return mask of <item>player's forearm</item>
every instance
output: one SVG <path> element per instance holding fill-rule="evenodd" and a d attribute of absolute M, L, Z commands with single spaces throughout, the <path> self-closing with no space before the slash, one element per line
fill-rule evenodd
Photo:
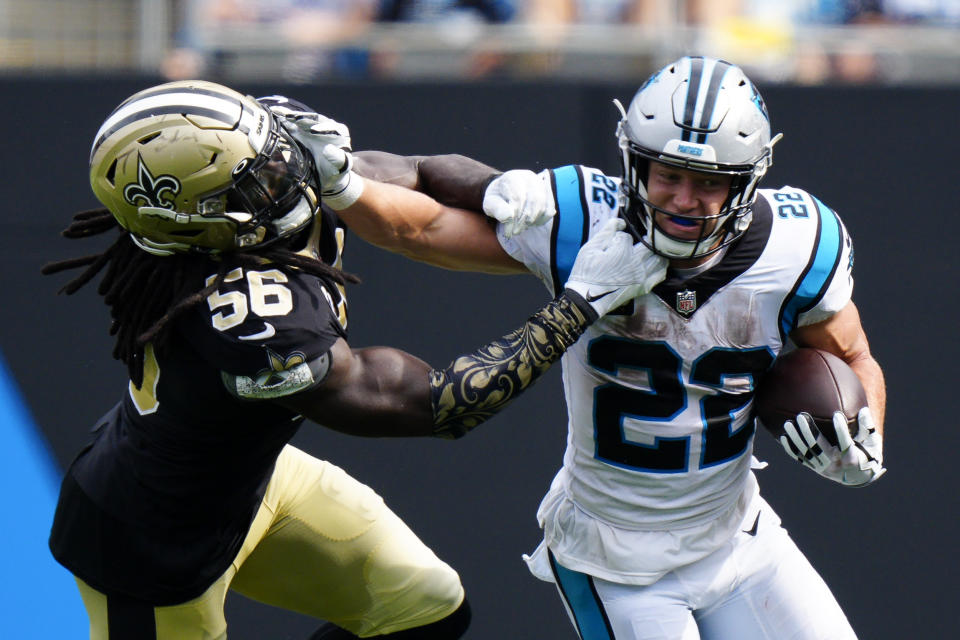
<path fill-rule="evenodd" d="M 417 193 L 388 184 L 369 179 L 354 177 L 364 181 L 363 192 L 359 199 L 349 206 L 338 211 L 338 215 L 352 231 L 366 241 L 379 247 L 396 252 L 416 247 L 418 240 L 441 212 L 440 205 Z"/>
<path fill-rule="evenodd" d="M 577 293 L 566 291 L 535 314 L 520 328 L 484 346 L 470 354 L 460 356 L 444 369 L 430 371 L 431 402 L 436 437 L 459 438 L 503 409 L 551 367 L 596 318 L 596 314 Z"/>
<path fill-rule="evenodd" d="M 535 313 L 518 329 L 456 359 L 443 369 L 432 369 L 423 361 L 405 352 L 387 346 L 352 350 L 345 343 L 334 345 L 331 351 L 332 370 L 323 384 L 303 393 L 277 398 L 279 403 L 324 426 L 353 435 L 369 437 L 402 437 L 433 436 L 451 439 L 462 436 L 503 409 L 549 369 L 597 317 L 597 313 L 575 292 L 567 291 Z"/>
<path fill-rule="evenodd" d="M 423 157 L 418 163 L 419 189 L 443 204 L 482 213 L 484 193 L 487 187 L 501 172 L 476 160 L 460 155 L 451 154 Z"/>
<path fill-rule="evenodd" d="M 860 380 L 866 393 L 869 407 L 877 429 L 882 436 L 884 432 L 886 397 L 885 379 L 878 363 L 869 353 L 848 363 Z"/>
<path fill-rule="evenodd" d="M 817 324 L 799 327 L 791 334 L 791 338 L 799 346 L 811 347 L 825 350 L 843 359 L 855 372 L 863 385 L 871 412 L 879 432 L 883 432 L 886 399 L 885 382 L 880 366 L 872 356 L 867 338 L 862 326 L 857 306 L 851 300 L 844 308 L 829 318 Z"/>
<path fill-rule="evenodd" d="M 420 190 L 420 184 L 418 172 L 418 164 L 425 156 L 403 156 L 382 151 L 366 150 L 353 153 L 354 162 L 353 169 L 357 174 L 369 179 L 395 185 L 414 190 Z"/>
<path fill-rule="evenodd" d="M 482 213 L 483 196 L 487 185 L 501 172 L 476 160 L 457 154 L 426 156 L 402 156 L 381 151 L 358 151 L 353 154 L 355 160 L 354 171 L 367 178 L 423 192 L 445 205 Z"/>
<path fill-rule="evenodd" d="M 367 180 L 361 197 L 352 205 L 338 212 L 352 231 L 371 244 L 425 263 L 449 269 L 497 273 L 524 273 L 527 269 L 507 255 L 498 242 L 495 232 L 486 217 L 464 210 L 443 206 L 426 195 L 388 184 Z"/>

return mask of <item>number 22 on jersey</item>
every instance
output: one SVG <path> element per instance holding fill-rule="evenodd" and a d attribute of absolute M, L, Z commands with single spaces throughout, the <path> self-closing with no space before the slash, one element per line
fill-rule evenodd
<path fill-rule="evenodd" d="M 651 444 L 626 441 L 622 424 L 627 417 L 644 422 L 669 424 L 686 409 L 689 401 L 688 384 L 711 391 L 700 402 L 700 420 L 703 425 L 700 458 L 693 466 L 703 468 L 722 463 L 737 457 L 745 451 L 753 434 L 753 423 L 749 420 L 735 431 L 731 430 L 735 416 L 746 407 L 752 396 L 753 382 L 773 362 L 773 355 L 767 347 L 747 349 L 711 348 L 691 364 L 689 379 L 684 381 L 682 358 L 666 343 L 629 340 L 605 336 L 591 342 L 588 349 L 588 363 L 596 369 L 614 375 L 624 368 L 646 371 L 648 380 L 647 389 L 632 388 L 616 382 L 605 383 L 595 389 L 593 410 L 597 458 L 612 465 L 653 473 L 676 473 L 690 470 L 691 435 L 656 436 Z M 749 380 L 749 392 L 731 392 L 726 383 L 733 378 Z"/>

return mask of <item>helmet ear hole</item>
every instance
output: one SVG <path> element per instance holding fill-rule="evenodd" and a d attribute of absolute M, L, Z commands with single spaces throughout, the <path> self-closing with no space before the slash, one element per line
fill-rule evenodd
<path fill-rule="evenodd" d="M 160 136 L 162 132 L 158 131 L 142 138 L 137 141 L 141 146 L 145 146 L 155 139 Z"/>
<path fill-rule="evenodd" d="M 108 181 L 111 186 L 115 187 L 115 178 L 118 160 L 114 159 L 110 165 L 105 175 L 105 179 Z"/>

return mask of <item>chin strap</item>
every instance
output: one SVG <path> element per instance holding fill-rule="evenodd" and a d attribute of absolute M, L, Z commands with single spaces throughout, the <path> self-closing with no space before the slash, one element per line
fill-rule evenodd
<path fill-rule="evenodd" d="M 543 374 L 574 343 L 597 316 L 588 303 L 575 291 L 567 290 L 527 320 L 522 327 L 480 348 L 471 354 L 459 357 L 443 370 L 432 370 L 429 375 L 434 423 L 434 436 L 449 439 L 459 438 L 495 414 Z"/>

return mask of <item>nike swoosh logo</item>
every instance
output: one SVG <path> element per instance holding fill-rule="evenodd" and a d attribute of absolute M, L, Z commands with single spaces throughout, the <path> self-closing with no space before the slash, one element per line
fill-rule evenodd
<path fill-rule="evenodd" d="M 758 528 L 759 519 L 760 513 L 758 513 L 751 529 L 747 530 L 742 530 L 747 534 L 752 536 L 756 536 Z"/>
<path fill-rule="evenodd" d="M 590 295 L 588 291 L 586 298 L 585 298 L 587 302 L 593 302 L 613 293 L 615 290 L 611 290 L 604 293 L 597 295 Z"/>
<path fill-rule="evenodd" d="M 276 334 L 276 330 L 272 324 L 265 322 L 265 329 L 258 333 L 245 336 L 238 336 L 238 340 L 260 340 L 270 338 Z"/>

